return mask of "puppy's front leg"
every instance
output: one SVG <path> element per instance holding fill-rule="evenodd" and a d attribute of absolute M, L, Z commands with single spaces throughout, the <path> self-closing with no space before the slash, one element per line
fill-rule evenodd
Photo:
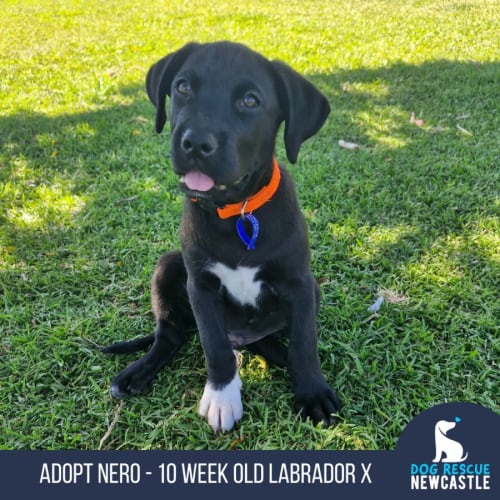
<path fill-rule="evenodd" d="M 290 328 L 290 340 L 288 350 L 288 357 L 295 397 L 295 404 L 296 408 L 304 419 L 311 418 L 315 424 L 321 422 L 326 426 L 335 423 L 334 413 L 338 412 L 341 406 L 341 402 L 335 393 L 329 386 L 321 373 L 317 345 L 316 317 L 318 294 L 314 293 L 316 284 L 311 274 L 292 290 Z"/>
<path fill-rule="evenodd" d="M 224 327 L 224 317 L 221 298 L 217 292 L 203 284 L 189 278 L 187 288 L 191 305 L 194 312 L 206 360 L 208 377 L 199 407 L 199 414 L 207 418 L 209 425 L 216 431 L 228 431 L 241 419 L 243 411 L 240 392 L 241 388 L 241 383 L 238 373 L 236 358 Z"/>

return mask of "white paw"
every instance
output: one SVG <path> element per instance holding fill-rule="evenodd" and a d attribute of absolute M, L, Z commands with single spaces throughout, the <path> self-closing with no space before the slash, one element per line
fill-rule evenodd
<path fill-rule="evenodd" d="M 214 389 L 207 381 L 199 406 L 199 414 L 207 419 L 209 424 L 214 431 L 229 431 L 233 427 L 235 423 L 241 419 L 243 411 L 240 392 L 242 384 L 237 372 L 231 382 L 223 388 L 219 390 Z"/>

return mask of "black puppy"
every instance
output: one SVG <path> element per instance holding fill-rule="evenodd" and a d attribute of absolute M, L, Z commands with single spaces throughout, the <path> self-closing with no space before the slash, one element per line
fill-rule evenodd
<path fill-rule="evenodd" d="M 199 332 L 206 359 L 208 377 L 198 410 L 215 430 L 229 430 L 242 417 L 241 384 L 233 349 L 245 346 L 276 364 L 289 367 L 297 407 L 302 416 L 327 425 L 332 423 L 341 403 L 321 374 L 317 348 L 316 317 L 319 301 L 319 289 L 310 271 L 310 257 L 306 225 L 300 211 L 291 177 L 274 159 L 275 138 L 280 124 L 285 123 L 284 138 L 288 160 L 295 163 L 302 142 L 317 132 L 329 114 L 329 103 L 315 87 L 285 64 L 269 60 L 239 44 L 220 42 L 208 44 L 189 44 L 158 61 L 149 71 L 146 82 L 147 92 L 156 109 L 156 131 L 161 133 L 166 121 L 165 98 L 170 97 L 171 155 L 174 172 L 180 177 L 180 187 L 186 194 L 181 226 L 182 251 L 166 253 L 161 257 L 152 282 L 152 303 L 157 323 L 154 336 L 106 347 L 104 352 L 130 352 L 152 346 L 145 356 L 125 369 L 112 381 L 111 394 L 118 399 L 143 392 L 157 373 L 175 354 L 196 326 Z"/>

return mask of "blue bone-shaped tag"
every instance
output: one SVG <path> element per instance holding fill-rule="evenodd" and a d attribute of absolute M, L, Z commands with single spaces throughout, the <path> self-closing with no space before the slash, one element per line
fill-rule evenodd
<path fill-rule="evenodd" d="M 259 232 L 259 224 L 258 219 L 254 216 L 250 214 L 245 214 L 236 221 L 236 225 L 237 233 L 240 238 L 249 251 L 255 249 L 255 242 L 258 236 Z M 252 231 L 250 237 L 247 233 L 244 226 L 245 221 L 250 222 Z"/>

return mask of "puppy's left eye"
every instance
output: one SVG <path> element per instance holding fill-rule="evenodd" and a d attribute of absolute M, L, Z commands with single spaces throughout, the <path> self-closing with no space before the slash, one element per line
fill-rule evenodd
<path fill-rule="evenodd" d="M 253 93 L 248 93 L 244 95 L 244 96 L 238 103 L 240 109 L 254 109 L 260 106 L 260 101 L 258 97 Z"/>
<path fill-rule="evenodd" d="M 186 80 L 184 79 L 180 79 L 176 84 L 176 90 L 181 94 L 185 95 L 189 95 L 191 92 L 191 87 L 190 83 Z"/>
<path fill-rule="evenodd" d="M 248 108 L 253 108 L 258 107 L 260 103 L 259 100 L 255 94 L 249 93 L 248 95 L 247 93 L 243 99 L 244 106 Z"/>

